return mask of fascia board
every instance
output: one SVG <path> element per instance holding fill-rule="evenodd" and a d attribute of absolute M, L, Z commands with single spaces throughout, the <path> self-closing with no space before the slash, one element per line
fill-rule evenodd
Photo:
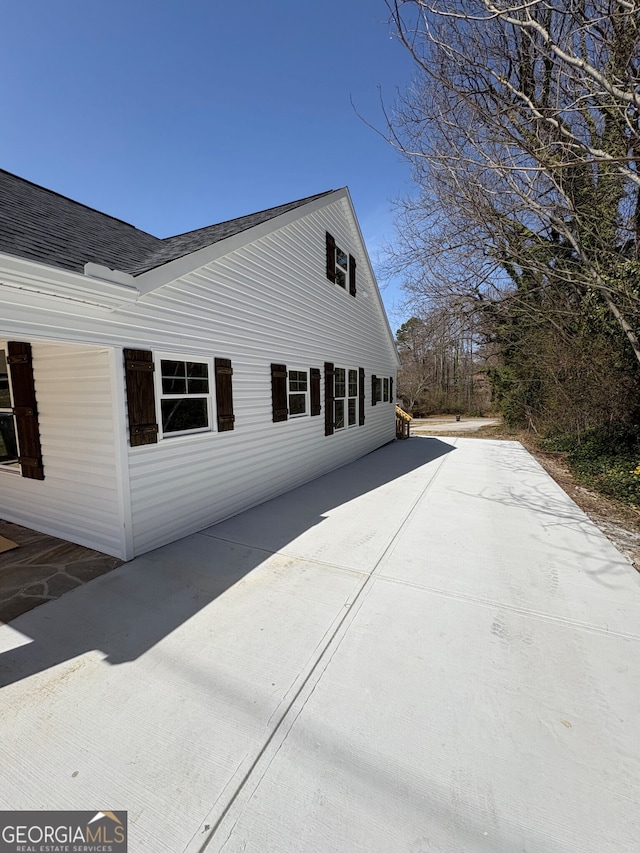
<path fill-rule="evenodd" d="M 350 210 L 364 254 L 369 273 L 374 286 L 375 293 L 381 313 L 384 319 L 385 325 L 388 333 L 392 351 L 398 368 L 402 365 L 398 354 L 394 336 L 391 329 L 377 281 L 360 227 L 358 220 L 348 188 L 344 188 L 344 192 L 346 200 L 349 206 Z"/>
<path fill-rule="evenodd" d="M 134 279 L 137 287 L 141 294 L 149 293 L 220 258 L 301 218 L 348 196 L 348 190 L 343 188 L 280 215 L 215 243 L 141 274 Z"/>
<path fill-rule="evenodd" d="M 14 288 L 74 302 L 82 302 L 104 309 L 111 310 L 136 301 L 140 295 L 137 287 L 99 279 L 10 255 L 0 254 L 0 284 Z"/>

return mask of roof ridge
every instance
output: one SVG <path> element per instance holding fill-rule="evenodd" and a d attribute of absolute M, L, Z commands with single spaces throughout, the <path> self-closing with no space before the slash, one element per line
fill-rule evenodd
<path fill-rule="evenodd" d="M 21 176 L 4 169 L 0 168 L 0 172 L 47 193 L 58 197 L 102 216 L 125 225 L 141 233 L 161 241 L 157 236 L 145 231 L 118 217 L 113 216 L 98 209 L 44 186 L 40 185 Z"/>

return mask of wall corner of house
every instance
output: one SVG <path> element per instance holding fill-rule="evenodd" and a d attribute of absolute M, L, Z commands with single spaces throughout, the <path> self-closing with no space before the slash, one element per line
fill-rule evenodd
<path fill-rule="evenodd" d="M 118 485 L 118 495 L 120 514 L 120 539 L 122 555 L 121 559 L 127 561 L 133 559 L 135 552 L 133 537 L 132 514 L 126 422 L 125 399 L 125 385 L 123 363 L 123 347 L 114 347 L 110 349 L 112 382 L 114 442 L 116 473 Z"/>

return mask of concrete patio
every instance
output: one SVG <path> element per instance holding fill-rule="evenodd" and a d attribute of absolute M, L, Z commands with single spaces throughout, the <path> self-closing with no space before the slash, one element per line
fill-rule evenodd
<path fill-rule="evenodd" d="M 127 809 L 131 852 L 324 853 L 618 853 L 636 850 L 640 833 L 640 642 L 640 584 L 637 572 L 517 442 L 416 437 L 393 443 L 325 477 L 193 536 L 139 558 L 0 627 L 0 809 Z"/>

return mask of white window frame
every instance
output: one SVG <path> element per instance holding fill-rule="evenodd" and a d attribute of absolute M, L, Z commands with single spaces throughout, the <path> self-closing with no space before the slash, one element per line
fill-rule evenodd
<path fill-rule="evenodd" d="M 335 248 L 335 269 L 336 273 L 335 278 L 335 283 L 344 290 L 348 290 L 349 284 L 349 253 L 341 249 L 336 243 Z M 345 256 L 347 264 L 343 265 L 338 261 L 338 253 Z M 344 284 L 341 284 L 338 280 L 338 273 L 344 274 Z"/>
<path fill-rule="evenodd" d="M 310 416 L 310 369 L 296 366 L 290 367 L 287 364 L 287 399 L 288 419 L 296 419 Z M 291 372 L 304 373 L 306 377 L 306 391 L 292 390 L 291 385 Z M 305 411 L 301 413 L 292 414 L 291 409 L 289 404 L 291 395 L 299 396 L 304 395 L 305 403 Z"/>
<path fill-rule="evenodd" d="M 343 367 L 337 364 L 334 368 L 334 428 L 337 432 L 343 429 L 350 429 L 359 426 L 359 390 L 360 380 L 358 368 Z M 336 385 L 335 376 L 337 370 L 344 370 L 345 374 L 345 397 L 338 397 L 336 393 Z M 337 426 L 336 401 L 343 401 L 344 407 L 344 426 Z M 356 395 L 349 395 L 349 372 L 355 372 L 356 380 Z M 349 400 L 354 400 L 354 423 L 349 423 Z"/>
<path fill-rule="evenodd" d="M 156 414 L 158 426 L 158 440 L 170 439 L 179 437 L 213 432 L 215 421 L 215 381 L 214 364 L 212 358 L 173 352 L 154 352 L 154 375 L 156 410 Z M 168 394 L 163 392 L 162 381 L 162 360 L 182 362 L 199 363 L 207 365 L 208 383 L 208 392 L 195 394 Z M 208 425 L 187 430 L 165 432 L 163 428 L 162 409 L 162 401 L 172 399 L 204 399 L 208 402 L 206 406 Z"/>
<path fill-rule="evenodd" d="M 19 442 L 17 432 L 17 426 L 13 410 L 14 403 L 12 386 L 11 381 L 11 374 L 8 363 L 8 343 L 5 341 L 0 341 L 0 350 L 4 352 L 7 363 L 7 373 L 10 403 L 10 407 L 0 407 L 0 414 L 9 414 L 13 417 L 14 434 L 19 457 Z M 2 470 L 16 473 L 20 473 L 21 469 L 19 459 L 0 462 L 0 470 Z"/>

